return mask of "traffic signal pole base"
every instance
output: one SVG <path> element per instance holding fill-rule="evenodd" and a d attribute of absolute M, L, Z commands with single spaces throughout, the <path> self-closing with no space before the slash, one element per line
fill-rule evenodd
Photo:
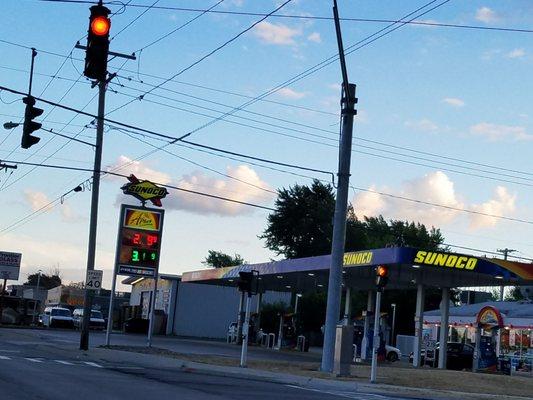
<path fill-rule="evenodd" d="M 381 298 L 381 291 L 377 291 L 376 296 L 376 302 L 374 324 L 374 335 L 373 340 L 372 359 L 371 370 L 370 383 L 376 383 L 377 367 L 377 361 L 378 351 L 380 344 L 380 338 L 379 334 L 380 330 L 380 320 Z"/>
<path fill-rule="evenodd" d="M 250 306 L 251 296 L 249 292 L 246 299 L 245 319 L 243 326 L 242 341 L 241 356 L 240 363 L 240 367 L 245 368 L 247 367 L 247 351 L 249 335 Z"/>

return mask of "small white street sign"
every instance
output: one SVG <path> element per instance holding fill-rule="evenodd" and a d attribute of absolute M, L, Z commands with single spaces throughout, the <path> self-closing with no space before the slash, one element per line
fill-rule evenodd
<path fill-rule="evenodd" d="M 87 275 L 85 284 L 85 288 L 88 290 L 100 290 L 101 288 L 102 283 L 103 271 L 101 270 L 89 270 L 88 272 L 87 270 Z"/>

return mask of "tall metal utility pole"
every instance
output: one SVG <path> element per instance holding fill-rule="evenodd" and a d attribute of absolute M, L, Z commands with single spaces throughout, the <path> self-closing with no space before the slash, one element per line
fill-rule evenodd
<path fill-rule="evenodd" d="M 87 264 L 87 271 L 93 271 L 95 266 L 96 242 L 98 211 L 98 205 L 100 182 L 100 176 L 102 153 L 104 123 L 105 101 L 106 81 L 100 81 L 98 84 L 99 95 L 98 100 L 98 113 L 96 135 L 96 143 L 92 182 L 92 191 L 89 236 Z M 89 329 L 92 306 L 93 291 L 85 289 L 84 306 L 82 328 L 80 339 L 80 350 L 88 350 L 89 344 Z"/>
<path fill-rule="evenodd" d="M 504 249 L 497 249 L 497 252 L 502 253 L 504 256 L 504 260 L 507 260 L 508 258 L 508 254 L 514 252 L 518 251 L 517 250 L 506 248 Z M 501 285 L 500 288 L 500 296 L 499 300 L 502 301 L 504 300 L 504 285 Z"/>
<path fill-rule="evenodd" d="M 38 272 L 37 286 L 36 287 L 33 298 L 34 302 L 33 312 L 32 317 L 32 324 L 35 325 L 35 321 L 37 305 L 37 301 L 36 297 L 40 296 L 39 295 L 39 289 L 42 270 L 39 269 Z"/>
<path fill-rule="evenodd" d="M 340 314 L 342 271 L 345 243 L 347 207 L 349 187 L 350 168 L 352 145 L 352 135 L 354 115 L 356 115 L 355 106 L 357 100 L 355 96 L 356 86 L 349 83 L 344 54 L 340 24 L 336 0 L 335 0 L 333 9 L 343 82 L 343 93 L 341 101 L 342 128 L 340 140 L 337 190 L 334 217 L 331 262 L 329 274 L 326 319 L 324 334 L 324 342 L 321 366 L 321 370 L 327 372 L 333 372 L 335 345 L 335 330 Z"/>

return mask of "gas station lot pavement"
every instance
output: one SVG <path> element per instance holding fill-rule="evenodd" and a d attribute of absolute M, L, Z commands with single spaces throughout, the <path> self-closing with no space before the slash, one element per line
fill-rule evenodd
<path fill-rule="evenodd" d="M 253 347 L 249 348 L 248 369 L 238 368 L 241 347 L 225 343 L 164 337 L 155 337 L 153 349 L 145 348 L 146 336 L 114 334 L 112 338 L 112 349 L 98 347 L 104 344 L 105 334 L 91 332 L 91 348 L 89 352 L 78 352 L 79 333 L 71 331 L 15 329 L 0 329 L 0 363 L 24 368 L 68 368 L 98 374 L 111 371 L 133 377 L 137 375 L 156 380 L 174 376 L 170 369 L 180 376 L 184 374 L 203 375 L 206 381 L 221 382 L 228 385 L 245 385 L 238 380 L 251 380 L 264 389 L 265 398 L 285 397 L 278 387 L 284 385 L 289 392 L 298 388 L 302 391 L 294 394 L 294 398 L 320 398 L 389 399 L 423 398 L 428 399 L 532 399 L 533 379 L 455 371 L 445 371 L 428 368 L 415 369 L 403 362 L 381 365 L 378 369 L 378 385 L 369 384 L 369 366 L 364 365 L 352 366 L 352 376 L 348 378 L 334 378 L 330 375 L 319 372 L 320 354 L 316 352 L 300 353 L 285 351 L 280 352 Z M 0 367 L 0 375 L 7 372 L 6 368 Z M 272 397 L 266 395 L 272 389 Z M 266 386 L 276 383 L 271 389 Z"/>

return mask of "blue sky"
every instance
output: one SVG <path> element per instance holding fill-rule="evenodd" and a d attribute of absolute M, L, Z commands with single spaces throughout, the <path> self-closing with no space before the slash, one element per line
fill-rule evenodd
<path fill-rule="evenodd" d="M 530 95 L 533 91 L 531 33 L 407 25 L 347 56 L 349 79 L 357 84 L 358 108 L 352 164 L 352 185 L 364 189 L 528 221 L 532 220 L 530 158 L 533 135 Z M 309 20 L 272 17 L 206 60 L 144 98 L 108 115 L 120 121 L 177 137 L 206 123 L 213 117 L 243 103 L 247 99 L 209 89 L 228 91 L 254 97 L 337 53 L 332 20 Z M 241 111 L 228 119 L 242 125 L 221 121 L 195 133 L 190 140 L 271 159 L 332 171 L 336 169 L 340 71 L 337 62 L 267 97 L 284 105 L 260 101 L 245 109 L 277 119 Z M 0 175 L 0 198 L 4 205 L 0 228 L 0 250 L 23 252 L 22 278 L 40 267 L 47 271 L 58 266 L 66 280 L 82 281 L 85 269 L 90 191 L 78 193 L 13 229 L 8 227 L 90 177 L 87 173 L 38 169 L 24 176 L 32 168 L 20 166 L 16 173 Z M 33 94 L 96 113 L 95 91 L 81 75 L 84 53 L 72 47 L 87 32 L 88 5 L 9 0 L 4 2 L 4 23 L 0 39 L 73 57 L 68 60 L 38 51 Z M 201 262 L 210 248 L 240 254 L 249 262 L 259 262 L 275 257 L 257 237 L 265 227 L 267 212 L 171 191 L 165 202 L 167 213 L 160 271 L 178 273 L 202 267 Z M 275 189 L 311 180 L 171 145 L 172 155 L 161 151 L 121 170 L 161 182 L 269 206 L 273 204 Z M 141 52 L 138 61 L 111 60 L 109 71 L 119 71 L 107 94 L 107 111 L 117 108 L 173 75 L 261 18 L 257 16 L 208 14 Z M 404 201 L 385 196 L 353 190 L 350 197 L 359 215 L 383 215 L 387 218 L 415 220 L 441 228 L 448 243 L 493 251 L 504 246 L 519 250 L 523 256 L 533 256 L 533 246 L 528 239 L 532 224 L 502 220 Z M 420 21 L 489 27 L 532 29 L 533 5 L 528 1 L 451 1 L 416 19 Z M 132 23 L 146 8 L 112 6 L 112 35 L 112 51 L 132 53 L 196 16 L 196 12 L 152 8 Z M 20 128 L 0 133 L 0 159 L 39 162 L 59 149 L 46 163 L 92 167 L 93 151 L 89 147 L 40 131 L 41 142 L 28 150 L 20 149 Z M 122 179 L 104 177 L 101 188 L 97 267 L 105 269 L 104 281 L 110 281 L 113 258 Z M 342 17 L 397 20 L 427 3 L 422 1 L 338 1 Z M 27 90 L 30 50 L 0 42 L 1 84 L 19 90 Z M 148 152 L 152 147 L 115 130 L 105 131 L 103 166 L 115 167 Z M 91 119 L 43 104 L 44 126 L 71 136 L 80 133 L 79 139 L 91 141 L 95 134 L 93 128 L 83 128 Z M 331 1 L 298 0 L 287 4 L 279 14 L 331 16 Z M 346 48 L 387 25 L 380 23 L 345 21 L 342 26 Z M 281 1 L 226 0 L 214 10 L 270 13 Z M 1 91 L 0 115 L 3 121 L 18 121 L 24 110 L 19 97 Z M 156 5 L 200 9 L 211 7 L 216 1 L 160 1 Z M 360 138 L 409 149 L 415 152 L 360 140 Z M 154 0 L 136 0 L 132 4 L 152 5 Z M 162 142 L 139 137 L 157 146 Z M 479 164 L 446 159 L 442 155 Z M 326 180 L 325 175 L 305 174 Z M 52 74 L 64 79 L 49 79 Z"/>

